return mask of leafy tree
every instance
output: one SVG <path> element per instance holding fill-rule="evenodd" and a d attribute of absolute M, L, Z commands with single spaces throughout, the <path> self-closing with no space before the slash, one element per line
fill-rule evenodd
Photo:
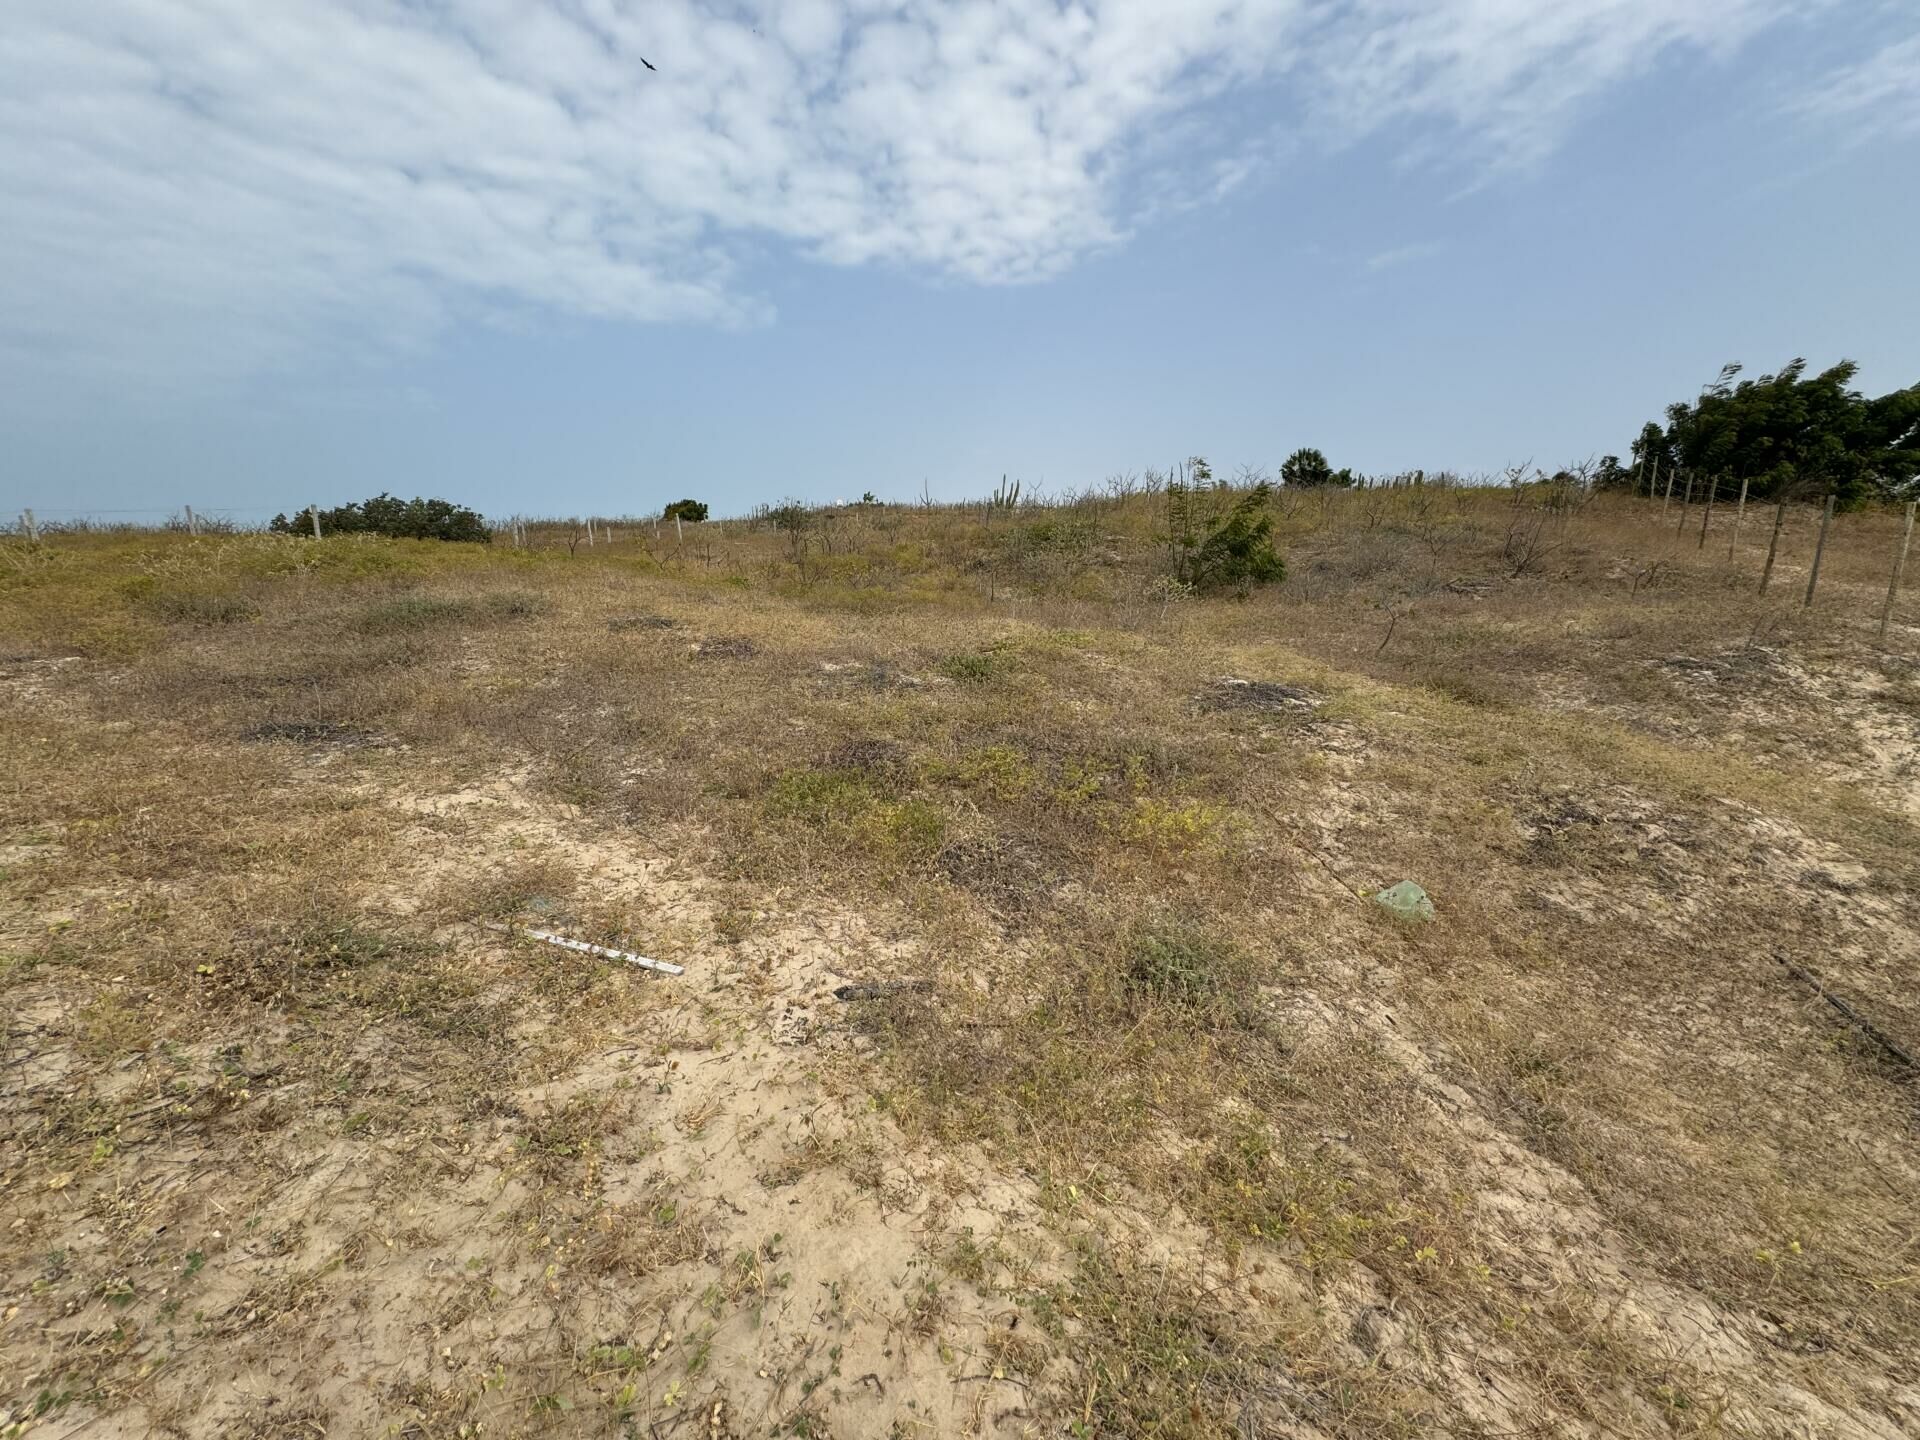
<path fill-rule="evenodd" d="M 685 498 L 670 503 L 663 509 L 662 520 L 679 519 L 690 522 L 703 522 L 709 517 L 709 506 L 704 502 L 689 498 Z"/>
<path fill-rule="evenodd" d="M 1605 455 L 1593 472 L 1591 483 L 1594 489 L 1615 490 L 1624 490 L 1632 488 L 1637 478 L 1633 471 L 1621 465 L 1617 455 Z"/>
<path fill-rule="evenodd" d="M 1350 486 L 1355 482 L 1351 470 L 1344 469 L 1336 474 L 1322 452 L 1309 446 L 1294 451 L 1282 465 L 1280 473 L 1283 484 L 1292 487 Z"/>
<path fill-rule="evenodd" d="M 490 543 L 492 531 L 476 511 L 443 499 L 415 498 L 409 502 L 384 492 L 365 501 L 319 511 L 322 534 L 377 534 L 398 538 L 429 539 L 453 542 Z M 268 527 L 274 532 L 301 535 L 312 535 L 312 508 L 297 512 L 291 519 L 285 514 L 276 515 Z"/>
<path fill-rule="evenodd" d="M 1846 360 L 1809 378 L 1805 360 L 1797 357 L 1775 374 L 1740 380 L 1741 366 L 1729 363 L 1694 402 L 1669 405 L 1665 430 L 1649 423 L 1635 445 L 1636 456 L 1651 454 L 1670 466 L 1747 482 L 1758 498 L 1774 498 L 1784 489 L 1835 492 L 1843 505 L 1856 505 L 1873 498 L 1910 495 L 1920 488 L 1920 383 L 1871 400 L 1850 387 L 1859 367 Z"/>
<path fill-rule="evenodd" d="M 1670 474 L 1674 468 L 1666 434 L 1657 423 L 1648 422 L 1632 445 L 1636 482 L 1644 488 L 1657 483 L 1656 464 L 1660 475 Z"/>

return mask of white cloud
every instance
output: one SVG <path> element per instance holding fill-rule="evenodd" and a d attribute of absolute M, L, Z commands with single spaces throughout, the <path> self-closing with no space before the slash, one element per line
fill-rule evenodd
<path fill-rule="evenodd" d="M 1792 108 L 1804 115 L 1840 126 L 1855 142 L 1920 136 L 1920 34 L 1888 45 L 1861 61 L 1832 70 L 1796 100 Z"/>
<path fill-rule="evenodd" d="M 246 377 L 322 354 L 374 354 L 429 338 L 451 319 L 525 312 L 703 324 L 754 324 L 772 313 L 742 262 L 769 242 L 827 264 L 890 264 L 982 284 L 1044 278 L 1123 238 L 1138 216 L 1224 196 L 1285 143 L 1343 144 L 1393 126 L 1474 166 L 1533 163 L 1549 152 L 1582 103 L 1678 44 L 1723 50 L 1809 0 L 1087 0 L 1021 4 L 990 0 L 761 0 L 720 10 L 674 0 L 12 0 L 0 43 L 0 367 L 137 385 Z"/>
<path fill-rule="evenodd" d="M 1362 267 L 1369 272 L 1376 272 L 1401 266 L 1436 254 L 1442 248 L 1437 242 L 1413 242 L 1376 253 L 1366 258 Z"/>
<path fill-rule="evenodd" d="M 1414 121 L 1425 129 L 1425 154 L 1442 154 L 1462 145 L 1496 163 L 1531 164 L 1543 159 L 1558 142 L 1572 113 L 1596 94 L 1645 74 L 1658 56 L 1677 45 L 1724 56 L 1771 23 L 1824 9 L 1827 0 L 1354 0 L 1322 37 L 1314 63 L 1330 81 L 1320 122 L 1336 135 L 1365 132 L 1393 122 Z"/>

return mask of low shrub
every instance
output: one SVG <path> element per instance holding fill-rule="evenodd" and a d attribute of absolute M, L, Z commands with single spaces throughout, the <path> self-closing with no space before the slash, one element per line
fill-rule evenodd
<path fill-rule="evenodd" d="M 384 492 L 367 500 L 319 512 L 321 535 L 376 534 L 399 538 L 424 539 L 470 543 L 491 543 L 491 530 L 476 511 L 443 499 L 416 497 L 409 502 Z M 268 526 L 273 532 L 298 535 L 312 535 L 314 510 L 310 507 L 291 516 L 277 514 Z"/>

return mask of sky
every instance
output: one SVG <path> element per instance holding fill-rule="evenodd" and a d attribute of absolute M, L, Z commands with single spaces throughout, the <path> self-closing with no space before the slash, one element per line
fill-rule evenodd
<path fill-rule="evenodd" d="M 0 513 L 162 515 L 183 505 L 244 520 L 386 492 L 447 496 L 490 513 L 636 515 L 691 495 L 728 514 L 780 499 L 979 497 L 1005 475 L 1054 494 L 1203 454 L 1219 473 L 1277 465 L 1301 444 L 1362 472 L 1550 466 L 1626 450 L 1639 425 L 1737 360 L 1754 372 L 1852 357 L 1873 394 L 1920 380 L 1920 6 L 1871 0 L 1097 0 L 878 4 L 865 0 L 8 0 L 0 51 Z"/>

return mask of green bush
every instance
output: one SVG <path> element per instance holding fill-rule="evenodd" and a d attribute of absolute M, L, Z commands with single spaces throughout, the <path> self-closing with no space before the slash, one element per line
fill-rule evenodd
<path fill-rule="evenodd" d="M 703 522 L 709 517 L 709 506 L 704 502 L 689 498 L 685 498 L 667 504 L 662 513 L 663 520 L 678 519 L 689 522 Z"/>
<path fill-rule="evenodd" d="M 863 775 L 836 769 L 795 769 L 786 771 L 777 778 L 770 797 L 770 807 L 775 814 L 816 824 L 850 821 L 866 810 L 874 801 L 873 789 Z"/>
<path fill-rule="evenodd" d="M 1195 547 L 1183 554 L 1180 578 L 1200 590 L 1241 589 L 1285 579 L 1285 567 L 1272 542 L 1272 518 L 1266 509 L 1272 488 L 1264 482 L 1236 501 L 1224 520 Z"/>
<path fill-rule="evenodd" d="M 476 511 L 442 499 L 417 498 L 407 502 L 384 492 L 368 500 L 318 512 L 322 535 L 351 534 L 377 534 L 397 538 L 422 539 L 474 543 L 490 543 L 491 531 Z M 274 532 L 299 535 L 312 535 L 313 513 L 311 507 L 292 516 L 276 515 L 268 527 Z"/>
<path fill-rule="evenodd" d="M 849 839 L 870 857 L 886 863 L 911 863 L 928 860 L 939 850 L 946 822 L 937 806 L 918 798 L 889 798 L 893 786 L 882 778 L 845 769 L 793 769 L 782 773 L 775 781 L 768 799 L 770 812 Z"/>
<path fill-rule="evenodd" d="M 1208 1027 L 1245 1027 L 1254 1023 L 1259 1009 L 1257 968 L 1249 955 L 1238 947 L 1188 921 L 1169 918 L 1135 927 L 1124 939 L 1121 979 L 1126 993 L 1135 1007 L 1166 1007 L 1162 1013 L 1186 1015 L 1190 1020 Z"/>
<path fill-rule="evenodd" d="M 980 684 L 993 680 L 1010 668 L 1009 658 L 1000 653 L 990 650 L 982 652 L 960 652 L 943 658 L 936 667 L 940 674 L 961 684 Z"/>
<path fill-rule="evenodd" d="M 1130 990 L 1189 1005 L 1207 1002 L 1221 991 L 1236 968 L 1237 957 L 1231 947 L 1187 925 L 1164 924 L 1137 929 L 1128 939 L 1126 980 Z"/>
<path fill-rule="evenodd" d="M 1354 484 L 1354 476 L 1348 468 L 1335 473 L 1322 452 L 1312 447 L 1302 447 L 1289 456 L 1280 469 L 1282 484 L 1291 487 L 1317 487 L 1326 486 L 1349 487 Z"/>

